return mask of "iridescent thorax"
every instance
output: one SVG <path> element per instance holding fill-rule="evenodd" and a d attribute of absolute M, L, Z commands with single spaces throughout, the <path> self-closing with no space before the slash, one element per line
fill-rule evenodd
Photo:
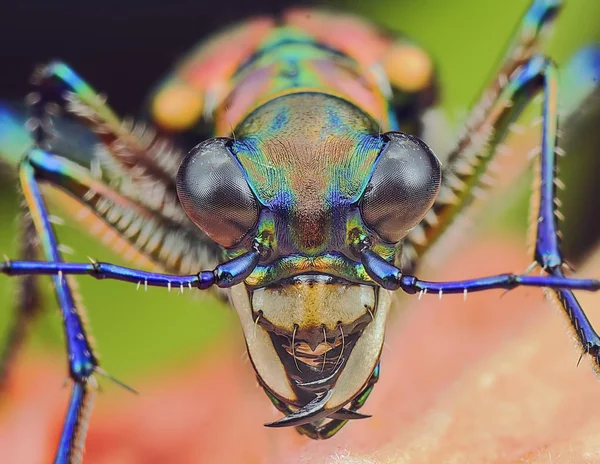
<path fill-rule="evenodd" d="M 232 89 L 217 111 L 217 120 L 230 125 L 226 126 L 217 123 L 217 134 L 221 131 L 228 132 L 255 108 L 282 95 L 306 92 L 318 92 L 323 94 L 337 96 L 356 105 L 378 120 L 380 125 L 387 126 L 387 103 L 374 73 L 346 55 L 317 42 L 308 34 L 292 26 L 277 29 L 266 37 L 262 45 L 248 61 L 241 66 L 232 78 Z"/>

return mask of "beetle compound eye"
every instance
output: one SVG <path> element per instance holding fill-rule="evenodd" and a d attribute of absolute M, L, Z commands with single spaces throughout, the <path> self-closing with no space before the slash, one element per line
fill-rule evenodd
<path fill-rule="evenodd" d="M 363 197 L 361 205 L 361 215 L 366 224 L 384 240 L 391 242 L 396 242 L 403 238 L 408 232 L 420 222 L 431 207 L 439 191 L 441 180 L 441 172 L 439 160 L 426 144 L 416 137 L 397 132 L 391 132 L 384 135 L 388 141 L 381 154 Z"/>
<path fill-rule="evenodd" d="M 177 175 L 177 192 L 183 208 L 192 221 L 208 235 L 211 239 L 225 247 L 230 247 L 240 242 L 242 239 L 257 222 L 259 211 L 258 204 L 237 162 L 227 146 L 229 139 L 216 138 L 205 141 L 193 148 L 183 161 Z"/>

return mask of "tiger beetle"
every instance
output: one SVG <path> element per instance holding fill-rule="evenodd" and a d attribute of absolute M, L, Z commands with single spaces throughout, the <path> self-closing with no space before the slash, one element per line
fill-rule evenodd
<path fill-rule="evenodd" d="M 423 139 L 423 115 L 435 103 L 436 80 L 433 62 L 424 50 L 408 39 L 391 37 L 359 18 L 314 10 L 290 10 L 277 19 L 258 17 L 217 35 L 185 57 L 152 96 L 149 109 L 153 129 L 124 123 L 107 105 L 104 99 L 66 64 L 52 61 L 33 75 L 34 92 L 27 98 L 31 146 L 24 155 L 11 157 L 3 146 L 4 161 L 17 168 L 25 206 L 21 257 L 0 263 L 1 274 L 25 277 L 17 282 L 24 289 L 1 364 L 5 369 L 23 341 L 22 328 L 36 301 L 28 291 L 37 275 L 51 275 L 63 318 L 72 389 L 55 463 L 79 462 L 97 375 L 105 375 L 90 344 L 68 277 L 83 274 L 99 279 L 114 279 L 145 287 L 223 289 L 239 316 L 249 355 L 259 383 L 283 417 L 266 426 L 291 427 L 314 440 L 332 438 L 348 421 L 370 417 L 359 412 L 378 381 L 386 321 L 394 292 L 438 296 L 526 286 L 547 288 L 564 310 L 583 350 L 600 365 L 600 341 L 572 291 L 600 289 L 600 280 L 566 277 L 557 226 L 556 169 L 558 154 L 557 67 L 538 51 L 542 32 L 551 25 L 561 6 L 559 0 L 535 0 L 526 12 L 492 82 L 483 93 L 464 130 L 449 152 L 441 155 L 444 167 Z M 467 280 L 437 282 L 416 277 L 417 262 L 471 200 L 513 122 L 536 95 L 543 95 L 533 262 L 541 275 L 507 273 Z M 64 193 L 87 220 L 100 220 L 123 238 L 129 250 L 147 258 L 159 271 L 145 271 L 102 262 L 65 263 L 40 186 L 44 184 Z M 169 141 L 174 135 L 211 124 L 211 135 L 187 152 Z M 94 142 L 81 147 L 63 142 L 70 130 L 67 118 L 94 135 Z M 591 49 L 580 58 L 589 69 L 599 66 L 599 54 Z M 17 120 L 8 108 L 2 108 L 4 121 Z M 38 244 L 46 261 L 35 261 Z M 3 145 L 12 140 L 2 133 Z"/>

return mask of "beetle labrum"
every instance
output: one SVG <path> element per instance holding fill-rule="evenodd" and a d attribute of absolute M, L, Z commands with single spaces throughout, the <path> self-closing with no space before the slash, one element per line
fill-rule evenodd
<path fill-rule="evenodd" d="M 271 18 L 257 18 L 219 36 L 191 53 L 157 90 L 150 108 L 160 133 L 185 131 L 204 117 L 214 124 L 214 136 L 198 144 L 187 154 L 163 144 L 162 135 L 140 134 L 123 125 L 98 94 L 65 64 L 52 62 L 35 73 L 29 125 L 35 144 L 18 163 L 19 176 L 29 215 L 25 215 L 26 236 L 37 235 L 46 261 L 32 261 L 34 241 L 26 241 L 21 260 L 5 260 L 0 269 L 6 275 L 52 275 L 63 316 L 73 390 L 55 462 L 79 461 L 95 373 L 102 373 L 83 326 L 67 276 L 81 274 L 158 287 L 224 288 L 239 315 L 249 354 L 261 387 L 284 417 L 268 426 L 294 426 L 301 433 L 317 440 L 332 437 L 350 420 L 368 417 L 359 412 L 377 380 L 385 326 L 392 292 L 450 294 L 523 286 L 550 287 L 568 315 L 584 350 L 598 361 L 600 341 L 571 291 L 599 289 L 600 281 L 565 277 L 557 230 L 555 196 L 556 136 L 558 127 L 556 68 L 550 60 L 536 53 L 540 32 L 550 24 L 560 6 L 559 1 L 537 0 L 527 12 L 495 78 L 442 169 L 437 157 L 419 137 L 418 119 L 430 104 L 435 87 L 433 65 L 423 50 L 407 40 L 390 38 L 363 21 L 316 11 L 293 10 L 283 15 L 279 26 Z M 441 234 L 460 209 L 464 208 L 509 125 L 537 92 L 543 95 L 539 204 L 534 260 L 547 274 L 540 276 L 506 274 L 457 282 L 428 282 L 411 275 L 418 259 Z M 158 265 L 165 273 L 141 271 L 99 262 L 64 263 L 39 184 L 46 183 L 65 192 L 123 236 L 131 247 Z M 102 146 L 86 157 L 52 141 L 52 109 L 57 105 L 97 135 Z M 23 299 L 17 315 L 26 317 L 29 301 Z M 11 336 L 7 354 L 17 347 L 20 338 Z"/>

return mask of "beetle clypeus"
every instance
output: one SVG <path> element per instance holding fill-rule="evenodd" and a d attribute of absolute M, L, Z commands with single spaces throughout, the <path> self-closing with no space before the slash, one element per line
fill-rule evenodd
<path fill-rule="evenodd" d="M 68 66 L 54 61 L 34 74 L 35 91 L 28 98 L 33 147 L 16 163 L 25 201 L 23 257 L 4 261 L 0 269 L 6 275 L 28 275 L 19 285 L 30 286 L 34 275 L 51 274 L 63 316 L 73 390 L 55 462 L 80 461 L 89 404 L 96 385 L 94 374 L 104 374 L 89 343 L 67 276 L 82 274 L 168 289 L 223 287 L 240 318 L 250 358 L 262 388 L 283 417 L 267 426 L 294 426 L 301 433 L 317 440 L 332 437 L 350 420 L 369 417 L 359 413 L 379 377 L 379 362 L 392 292 L 401 290 L 410 294 L 462 294 L 495 288 L 510 289 L 519 286 L 548 287 L 561 303 L 584 349 L 599 364 L 600 341 L 571 291 L 599 289 L 600 281 L 565 277 L 556 221 L 557 95 L 557 71 L 552 61 L 537 53 L 539 37 L 561 8 L 559 1 L 535 0 L 525 15 L 498 72 L 442 166 L 434 153 L 421 138 L 420 118 L 435 100 L 435 74 L 431 59 L 419 46 L 405 39 L 392 39 L 360 19 L 317 11 L 290 10 L 277 23 L 271 18 L 252 19 L 214 38 L 188 55 L 154 93 L 149 109 L 158 133 L 124 125 L 99 95 Z M 419 259 L 469 201 L 511 124 L 536 94 L 543 95 L 540 141 L 538 207 L 534 261 L 546 273 L 541 276 L 506 274 L 455 282 L 429 282 L 412 275 Z M 149 259 L 161 272 L 149 272 L 98 262 L 64 263 L 40 186 L 43 182 L 67 194 L 87 212 L 121 234 L 129 248 Z M 85 154 L 60 142 L 61 120 L 53 121 L 57 107 L 94 133 L 101 144 Z M 213 134 L 187 153 L 165 142 L 166 136 L 198 126 L 201 118 L 213 124 Z M 16 331 L 31 311 L 32 298 L 19 300 Z M 15 331 L 5 351 L 5 366 L 22 340 Z M 37 236 L 45 261 L 33 261 Z M 590 51 L 589 61 L 599 59 Z"/>

